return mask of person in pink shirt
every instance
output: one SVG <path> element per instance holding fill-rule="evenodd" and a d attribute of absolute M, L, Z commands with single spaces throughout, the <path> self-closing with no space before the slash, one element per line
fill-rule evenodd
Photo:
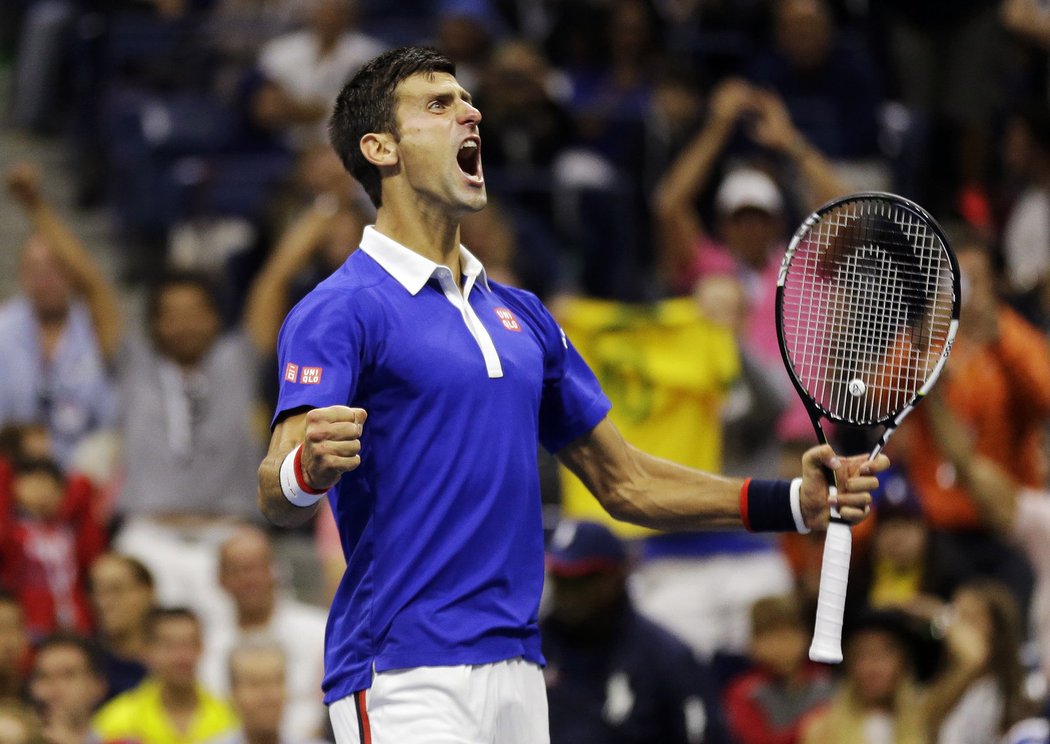
<path fill-rule="evenodd" d="M 659 242 L 660 271 L 669 290 L 683 294 L 695 292 L 701 300 L 712 277 L 734 276 L 745 292 L 746 316 L 739 333 L 743 353 L 769 372 L 771 379 L 776 380 L 785 403 L 776 431 L 780 442 L 813 441 L 813 431 L 809 419 L 793 390 L 781 359 L 774 321 L 777 276 L 790 228 L 783 190 L 765 166 L 749 165 L 729 171 L 718 186 L 715 198 L 715 224 L 705 226 L 695 206 L 738 131 L 763 151 L 774 154 L 784 166 L 783 173 L 796 175 L 802 191 L 794 196 L 799 205 L 809 210 L 847 191 L 827 159 L 807 141 L 795 127 L 781 99 L 775 93 L 754 87 L 741 79 L 727 79 L 712 92 L 705 124 L 677 157 L 654 190 L 653 207 Z M 762 450 L 760 460 L 769 461 L 768 453 Z"/>

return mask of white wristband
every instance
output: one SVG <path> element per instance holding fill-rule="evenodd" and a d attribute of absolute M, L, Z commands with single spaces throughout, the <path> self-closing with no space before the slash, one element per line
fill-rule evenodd
<path fill-rule="evenodd" d="M 300 485 L 296 470 L 296 459 L 299 455 L 302 443 L 287 454 L 281 466 L 279 476 L 282 491 L 286 499 L 296 507 L 306 508 L 314 505 L 324 496 L 326 492 L 314 493 L 309 492 Z"/>
<path fill-rule="evenodd" d="M 801 512 L 800 495 L 802 480 L 800 477 L 792 480 L 790 488 L 790 505 L 797 532 L 802 534 L 806 534 L 810 532 L 810 528 L 806 526 Z"/>

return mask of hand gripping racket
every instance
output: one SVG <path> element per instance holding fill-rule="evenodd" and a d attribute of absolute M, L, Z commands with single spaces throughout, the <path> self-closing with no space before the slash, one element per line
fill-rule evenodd
<path fill-rule="evenodd" d="M 781 351 L 790 377 L 808 411 L 819 442 L 827 443 L 820 419 L 856 427 L 883 427 L 883 434 L 869 456 L 875 458 L 894 431 L 930 389 L 948 357 L 957 330 L 960 305 L 958 264 L 941 227 L 924 209 L 894 194 L 871 192 L 842 197 L 824 205 L 806 219 L 790 241 L 778 277 L 776 322 Z M 852 541 L 850 528 L 833 508 L 825 543 L 814 634 L 809 653 L 811 660 L 837 664 L 842 660 L 841 634 Z"/>

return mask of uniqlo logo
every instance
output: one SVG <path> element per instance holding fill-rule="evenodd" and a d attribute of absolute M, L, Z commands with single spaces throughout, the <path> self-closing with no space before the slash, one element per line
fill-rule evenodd
<path fill-rule="evenodd" d="M 511 331 L 518 332 L 522 330 L 521 326 L 512 312 L 505 308 L 495 308 L 495 312 L 506 329 Z"/>
<path fill-rule="evenodd" d="M 287 363 L 284 374 L 284 380 L 291 383 L 297 382 L 299 366 L 291 363 Z"/>
<path fill-rule="evenodd" d="M 301 384 L 320 384 L 322 372 L 322 367 L 303 367 L 300 380 Z"/>

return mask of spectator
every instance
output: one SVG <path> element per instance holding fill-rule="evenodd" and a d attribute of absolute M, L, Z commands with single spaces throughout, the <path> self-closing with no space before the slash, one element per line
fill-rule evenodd
<path fill-rule="evenodd" d="M 544 673 L 547 682 L 552 744 L 587 742 L 595 744 L 658 741 L 664 744 L 726 742 L 720 708 L 711 688 L 707 670 L 698 663 L 689 648 L 665 630 L 635 613 L 626 591 L 627 559 L 625 548 L 608 529 L 596 523 L 563 521 L 552 535 L 546 564 L 553 584 L 552 613 L 541 625 L 543 652 L 549 664 Z"/>
<path fill-rule="evenodd" d="M 18 596 L 24 609 L 27 628 L 31 636 L 39 637 L 58 629 L 68 629 L 86 633 L 91 629 L 91 617 L 85 585 L 89 565 L 105 548 L 106 537 L 102 526 L 88 514 L 74 514 L 66 497 L 66 483 L 57 464 L 49 460 L 23 460 L 15 464 L 13 483 L 14 511 L 5 522 L 0 539 L 0 574 L 6 587 Z"/>
<path fill-rule="evenodd" d="M 217 549 L 239 520 L 258 519 L 252 484 L 261 446 L 251 418 L 260 353 L 241 331 L 222 333 L 213 285 L 205 276 L 191 271 L 167 274 L 151 289 L 146 316 L 151 339 L 128 338 L 120 370 L 124 409 L 124 457 L 126 476 L 116 507 L 125 520 L 113 543 L 118 550 L 141 560 L 155 577 L 159 603 L 187 602 L 208 622 L 223 611 L 225 599 L 216 582 Z"/>
<path fill-rule="evenodd" d="M 845 673 L 829 706 L 816 714 L 803 726 L 802 744 L 875 744 L 883 742 L 898 744 L 925 744 L 932 741 L 940 722 L 984 664 L 987 654 L 981 634 L 966 622 L 955 622 L 945 637 L 950 649 L 949 664 L 928 689 L 921 688 L 916 681 L 915 662 L 922 657 L 921 639 L 905 615 L 893 611 L 875 611 L 856 617 L 845 639 Z"/>
<path fill-rule="evenodd" d="M 43 739 L 48 744 L 95 744 L 91 723 L 94 711 L 106 694 L 106 682 L 101 659 L 96 648 L 81 635 L 60 633 L 46 638 L 36 645 L 29 683 L 29 694 L 41 717 Z"/>
<path fill-rule="evenodd" d="M 773 17 L 773 43 L 757 56 L 750 67 L 749 76 L 756 86 L 772 89 L 781 97 L 795 125 L 805 138 L 826 157 L 838 160 L 871 159 L 879 154 L 877 141 L 882 90 L 872 60 L 863 47 L 849 42 L 837 31 L 827 0 L 781 0 L 771 4 Z"/>
<path fill-rule="evenodd" d="M 30 641 L 26 628 L 23 610 L 17 598 L 8 592 L 0 590 L 0 703 L 21 700 L 26 676 L 28 670 Z"/>
<path fill-rule="evenodd" d="M 442 0 L 436 4 L 436 47 L 456 64 L 458 82 L 467 90 L 476 91 L 483 69 L 487 66 L 493 44 L 504 28 L 499 15 L 491 8 L 488 0 Z"/>
<path fill-rule="evenodd" d="M 901 100 L 924 121 L 924 126 L 930 133 L 919 152 L 929 160 L 924 171 L 930 177 L 917 198 L 936 214 L 954 207 L 961 212 L 970 211 L 980 219 L 987 219 L 986 184 L 993 117 L 1003 100 L 1002 63 L 1004 59 L 1003 35 L 998 16 L 999 0 L 944 0 L 916 3 L 905 0 L 887 0 L 880 7 L 885 29 L 888 58 Z M 971 200 L 978 203 L 977 212 L 968 204 Z"/>
<path fill-rule="evenodd" d="M 790 595 L 760 598 L 752 607 L 750 657 L 755 667 L 731 682 L 726 689 L 724 697 L 728 728 L 738 744 L 796 744 L 800 739 L 801 726 L 806 716 L 830 699 L 833 684 L 825 668 L 810 663 L 806 656 L 810 638 L 810 629 L 804 620 L 800 600 Z"/>
<path fill-rule="evenodd" d="M 20 270 L 22 293 L 0 307 L 0 342 L 6 352 L 0 356 L 0 375 L 6 381 L 0 394 L 0 422 L 36 422 L 48 426 L 57 460 L 67 465 L 76 447 L 87 435 L 116 424 L 117 400 L 107 366 L 114 362 L 120 338 L 121 320 L 117 296 L 64 220 L 42 195 L 38 169 L 24 162 L 7 171 L 7 189 L 28 217 L 34 230 L 23 249 Z"/>
<path fill-rule="evenodd" d="M 735 276 L 746 290 L 747 318 L 739 335 L 745 353 L 778 380 L 777 389 L 784 401 L 791 401 L 774 432 L 771 428 L 765 437 L 752 442 L 754 466 L 771 460 L 770 444 L 779 440 L 812 439 L 812 426 L 796 397 L 783 367 L 774 322 L 776 280 L 783 253 L 787 208 L 782 190 L 766 173 L 754 168 L 734 170 L 720 182 L 714 202 L 718 218 L 715 231 L 705 226 L 694 206 L 742 119 L 751 118 L 748 134 L 753 141 L 780 154 L 800 173 L 802 186 L 800 197 L 804 206 L 815 206 L 841 194 L 845 189 L 826 160 L 806 140 L 793 125 L 781 101 L 774 94 L 758 91 L 739 79 L 728 79 L 712 93 L 708 117 L 702 129 L 681 153 L 653 192 L 653 206 L 660 243 L 660 265 L 665 284 L 680 294 L 692 291 L 700 281 L 723 273 Z M 755 472 L 750 460 L 738 464 Z"/>
<path fill-rule="evenodd" d="M 141 744 L 197 744 L 230 732 L 237 724 L 235 713 L 227 704 L 201 687 L 196 680 L 202 645 L 200 620 L 190 610 L 183 608 L 163 608 L 152 611 L 148 625 L 148 661 L 150 676 L 138 686 L 116 697 L 104 705 L 95 716 L 93 725 L 102 744 L 131 741 Z"/>
<path fill-rule="evenodd" d="M 323 672 L 323 642 L 327 614 L 321 609 L 278 594 L 276 571 L 271 543 L 265 532 L 255 527 L 244 527 L 237 530 L 220 548 L 219 581 L 232 600 L 236 612 L 233 621 L 209 629 L 206 635 L 206 649 L 199 676 L 208 688 L 220 694 L 227 693 L 229 677 L 226 663 L 233 649 L 241 642 L 262 639 L 278 643 L 287 657 L 296 661 L 289 666 L 287 685 L 288 704 L 281 729 L 285 738 L 294 741 L 303 741 L 316 737 L 323 723 L 324 713 L 320 691 Z"/>
<path fill-rule="evenodd" d="M 961 320 L 948 375 L 938 383 L 938 392 L 961 424 L 972 433 L 975 452 L 1005 469 L 1020 484 L 1032 488 L 1043 486 L 1041 442 L 1050 413 L 1050 348 L 1044 335 L 999 301 L 991 259 L 983 242 L 969 233 L 953 240 L 966 289 L 962 294 Z M 931 430 L 930 413 L 921 408 L 899 428 L 893 441 L 898 463 L 918 492 L 926 519 L 936 532 L 947 562 L 959 571 L 961 579 L 983 574 L 1007 584 L 1026 610 L 1033 580 L 1023 555 L 992 531 Z"/>
<path fill-rule="evenodd" d="M 1027 717 L 1031 706 L 1025 698 L 1023 687 L 1024 672 L 1020 662 L 1021 626 L 1016 602 L 1006 587 L 986 579 L 976 579 L 958 588 L 951 602 L 952 622 L 964 622 L 981 634 L 980 645 L 988 649 L 984 662 L 976 671 L 975 677 L 941 725 L 937 738 L 938 744 L 980 744 L 998 740 L 1011 726 Z"/>
<path fill-rule="evenodd" d="M 998 534 L 1019 544 L 1031 562 L 1037 580 L 1030 614 L 1032 628 L 1044 677 L 1050 686 L 1050 496 L 1045 488 L 1037 490 L 1021 486 L 1006 470 L 989 458 L 976 452 L 971 437 L 939 393 L 930 398 L 928 412 L 938 445 L 955 468 L 961 481 L 968 489 L 985 520 Z"/>
<path fill-rule="evenodd" d="M 484 158 L 488 177 L 497 174 L 511 177 L 516 170 L 523 170 L 527 173 L 550 167 L 556 156 L 574 141 L 572 119 L 562 102 L 567 84 L 552 69 L 539 50 L 521 40 L 509 39 L 497 46 L 490 61 L 481 72 L 477 91 L 478 107 L 484 111 L 486 126 Z"/>
<path fill-rule="evenodd" d="M 143 563 L 129 556 L 111 552 L 100 556 L 90 567 L 89 586 L 108 686 L 107 697 L 113 697 L 138 685 L 146 678 L 147 620 L 155 604 L 153 576 Z"/>
<path fill-rule="evenodd" d="M 231 651 L 228 660 L 228 679 L 231 703 L 240 721 L 240 728 L 232 734 L 219 740 L 214 744 L 274 744 L 278 742 L 297 744 L 311 740 L 300 738 L 289 738 L 283 733 L 281 724 L 285 717 L 288 693 L 286 684 L 288 663 L 284 650 L 278 644 L 262 642 L 242 642 Z"/>
<path fill-rule="evenodd" d="M 334 100 L 345 83 L 362 64 L 381 52 L 383 48 L 381 43 L 356 30 L 357 3 L 353 0 L 314 0 L 309 4 L 306 28 L 272 39 L 261 49 L 257 65 L 262 80 L 251 101 L 252 118 L 262 127 L 285 135 L 287 144 L 294 150 L 301 151 L 313 144 L 327 141 L 325 127 Z"/>
<path fill-rule="evenodd" d="M 1041 246 L 1050 245 L 1050 108 L 1044 103 L 1022 108 L 1008 117 L 1003 142 L 1003 155 L 1008 187 L 1014 190 L 1012 202 L 1003 226 L 1002 241 L 1005 275 L 1010 292 L 1028 317 L 1045 329 L 1050 329 L 1050 262 Z"/>
<path fill-rule="evenodd" d="M 602 64 L 593 68 L 569 69 L 573 91 L 571 106 L 577 129 L 582 144 L 598 153 L 624 173 L 637 175 L 643 172 L 644 164 L 636 144 L 642 133 L 644 120 L 651 96 L 655 64 L 663 49 L 658 16 L 644 0 L 617 0 L 609 5 L 608 16 L 595 18 L 604 28 L 607 55 Z"/>
<path fill-rule="evenodd" d="M 359 202 L 330 193 L 319 196 L 283 234 L 253 283 L 247 299 L 244 314 L 245 329 L 258 349 L 271 354 L 275 351 L 278 332 L 285 315 L 291 306 L 319 281 L 336 269 L 358 245 L 364 227 L 372 213 Z"/>
<path fill-rule="evenodd" d="M 858 551 L 847 600 L 848 608 L 871 607 L 877 609 L 897 609 L 932 620 L 960 582 L 960 578 L 952 565 L 946 561 L 936 538 L 925 523 L 918 497 L 911 485 L 900 472 L 894 471 L 880 480 L 880 488 L 875 498 L 873 534 L 867 551 Z"/>

